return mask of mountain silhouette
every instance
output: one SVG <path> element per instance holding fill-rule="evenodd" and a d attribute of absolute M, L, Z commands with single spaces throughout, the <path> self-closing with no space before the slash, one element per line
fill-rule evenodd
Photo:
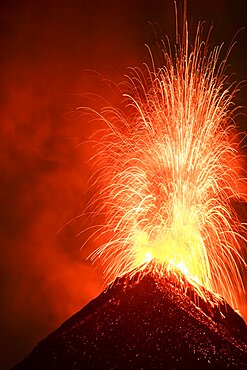
<path fill-rule="evenodd" d="M 39 343 L 27 357 L 12 369 L 17 370 L 41 370 L 118 369 L 163 369 L 167 370 L 188 369 L 198 370 L 215 369 L 247 369 L 247 328 L 244 321 L 222 298 L 202 287 L 203 295 L 198 293 L 196 285 L 189 281 L 181 271 L 170 271 L 154 260 L 138 269 L 134 270 L 117 279 L 111 284 L 96 298 L 62 324 L 59 328 Z"/>

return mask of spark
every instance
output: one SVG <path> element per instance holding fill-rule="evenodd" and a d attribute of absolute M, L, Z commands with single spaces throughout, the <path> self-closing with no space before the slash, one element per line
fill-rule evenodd
<path fill-rule="evenodd" d="M 208 43 L 202 40 L 202 27 L 199 23 L 194 43 L 190 43 L 186 24 L 183 38 L 175 47 L 173 53 L 168 42 L 163 44 L 163 66 L 157 69 L 151 53 L 152 68 L 145 65 L 143 69 L 133 68 L 128 80 L 128 93 L 123 94 L 126 112 L 107 107 L 95 115 L 105 123 L 105 128 L 97 134 L 96 154 L 93 159 L 95 170 L 92 181 L 95 194 L 91 205 L 96 216 L 103 214 L 105 219 L 104 225 L 99 228 L 98 233 L 106 241 L 90 255 L 93 261 L 98 260 L 105 268 L 104 273 L 107 281 L 113 281 L 116 277 L 139 267 L 153 259 L 173 269 L 178 269 L 195 282 L 224 297 L 233 307 L 237 308 L 240 296 L 245 292 L 240 270 L 246 267 L 241 251 L 244 240 L 242 232 L 243 228 L 232 206 L 232 199 L 240 200 L 244 198 L 242 191 L 244 180 L 239 169 L 239 147 L 234 119 L 236 108 L 232 102 L 238 86 L 229 84 L 229 78 L 225 73 L 227 58 L 220 60 L 222 46 L 217 46 L 210 51 Z"/>

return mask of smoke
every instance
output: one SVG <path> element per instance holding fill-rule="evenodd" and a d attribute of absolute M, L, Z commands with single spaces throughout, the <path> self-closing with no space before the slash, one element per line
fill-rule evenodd
<path fill-rule="evenodd" d="M 59 37 L 59 30 L 67 23 L 65 9 L 60 10 L 60 16 L 55 14 L 58 9 L 45 9 L 27 2 L 20 8 L 13 2 L 9 8 L 5 7 L 5 42 L 2 60 L 1 127 L 1 222 L 1 325 L 0 358 L 1 368 L 8 367 L 26 355 L 37 342 L 62 322 L 66 318 L 85 304 L 100 291 L 101 285 L 99 278 L 82 258 L 80 251 L 81 240 L 75 237 L 79 228 L 85 227 L 85 220 L 81 219 L 58 233 L 59 229 L 83 210 L 87 201 L 86 196 L 87 172 L 82 171 L 83 156 L 76 146 L 80 140 L 84 140 L 90 130 L 80 121 L 81 129 L 68 119 L 62 115 L 70 109 L 68 93 L 77 89 L 75 82 L 76 76 L 80 72 L 77 60 L 76 50 L 69 48 L 68 40 L 73 38 L 73 23 L 70 19 L 70 34 L 64 32 L 63 38 Z"/>
<path fill-rule="evenodd" d="M 3 296 L 1 309 L 2 335 L 1 346 L 4 350 L 3 357 L 5 362 L 15 361 L 29 351 L 33 345 L 51 330 L 95 295 L 101 289 L 96 276 L 88 265 L 84 263 L 80 254 L 80 240 L 76 238 L 77 228 L 85 226 L 85 220 L 80 220 L 80 224 L 68 227 L 57 235 L 60 227 L 77 215 L 85 205 L 87 199 L 82 196 L 86 191 L 87 173 L 81 173 L 81 156 L 76 147 L 76 140 L 68 136 L 66 125 L 73 123 L 63 122 L 59 114 L 54 97 L 49 85 L 50 80 L 45 71 L 41 72 L 37 66 L 30 71 L 20 59 L 16 65 L 17 73 L 16 81 L 9 81 L 5 89 L 6 93 L 1 116 L 2 125 L 1 168 L 1 259 L 2 281 L 0 289 Z M 58 90 L 58 95 L 61 88 L 58 79 L 52 81 Z M 6 67 L 13 69 L 14 65 Z M 67 87 L 62 87 L 64 92 Z M 85 281 L 85 275 L 89 280 Z"/>
<path fill-rule="evenodd" d="M 79 251 L 85 236 L 77 237 L 78 232 L 89 225 L 86 216 L 78 218 L 66 225 L 84 210 L 88 202 L 88 180 L 90 175 L 86 162 L 91 153 L 88 146 L 78 144 L 88 139 L 96 126 L 77 114 L 66 114 L 84 103 L 81 94 L 90 91 L 103 95 L 97 80 L 84 77 L 82 70 L 89 68 L 117 80 L 125 73 L 127 66 L 139 64 L 148 59 L 144 43 L 151 44 L 155 39 L 147 22 L 159 23 L 165 33 L 173 33 L 173 1 L 154 1 L 151 6 L 149 1 L 127 1 L 91 2 L 85 6 L 83 1 L 11 1 L 1 3 L 0 30 L 1 54 L 0 58 L 1 72 L 0 110 L 1 128 L 0 166 L 1 179 L 0 186 L 1 208 L 0 237 L 1 249 L 0 268 L 1 272 L 0 353 L 1 369 L 8 368 L 26 355 L 34 345 L 67 318 L 100 292 L 102 285 L 100 275 L 85 259 L 86 252 Z M 209 13 L 213 10 L 206 8 Z"/>
<path fill-rule="evenodd" d="M 35 344 L 100 292 L 102 288 L 101 276 L 85 259 L 86 251 L 79 251 L 85 237 L 76 235 L 89 224 L 86 216 L 77 218 L 86 208 L 88 200 L 88 179 L 90 175 L 86 162 L 90 156 L 89 145 L 77 146 L 88 139 L 95 128 L 94 124 L 74 113 L 67 114 L 83 103 L 81 92 L 98 92 L 98 81 L 89 78 L 82 71 L 87 68 L 103 73 L 114 64 L 122 75 L 121 66 L 133 64 L 129 57 L 131 44 L 119 29 L 127 27 L 127 19 L 122 17 L 119 24 L 116 17 L 109 24 L 109 16 L 119 12 L 117 5 L 95 9 L 95 4 L 84 6 L 83 2 L 75 1 L 23 2 L 11 1 L 1 6 L 1 42 L 3 49 L 1 54 L 2 88 L 0 97 L 1 133 L 0 157 L 1 161 L 1 224 L 1 268 L 2 274 L 0 290 L 1 294 L 1 321 L 0 358 L 1 368 L 8 368 L 26 355 Z M 113 46 L 118 44 L 116 53 Z M 129 38 L 132 30 L 128 30 Z"/>

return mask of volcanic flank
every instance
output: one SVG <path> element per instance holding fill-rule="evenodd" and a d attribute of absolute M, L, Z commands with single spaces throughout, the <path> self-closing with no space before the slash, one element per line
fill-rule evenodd
<path fill-rule="evenodd" d="M 180 271 L 169 271 L 159 264 L 153 261 L 119 278 L 96 298 L 65 322 L 54 332 L 36 346 L 28 357 L 12 369 L 16 370 L 29 369 L 41 370 L 102 369 L 164 369 L 168 370 L 181 369 L 246 369 L 247 357 L 247 328 L 243 319 L 220 297 L 203 288 L 203 295 L 199 294 L 195 284 L 191 283 Z"/>

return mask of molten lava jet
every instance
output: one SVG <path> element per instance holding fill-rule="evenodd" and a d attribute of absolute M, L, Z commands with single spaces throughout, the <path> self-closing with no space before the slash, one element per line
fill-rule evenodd
<path fill-rule="evenodd" d="M 97 133 L 95 139 L 97 152 L 93 160 L 94 167 L 93 186 L 95 194 L 91 206 L 95 215 L 103 214 L 105 218 L 104 224 L 98 227 L 98 234 L 106 240 L 92 253 L 91 258 L 105 266 L 105 278 L 109 282 L 153 259 L 166 264 L 168 268 L 180 269 L 191 280 L 222 296 L 237 310 L 245 291 L 240 269 L 246 268 L 242 252 L 245 243 L 244 228 L 232 206 L 232 199 L 239 200 L 246 198 L 245 180 L 239 166 L 240 161 L 238 137 L 234 117 L 237 108 L 233 105 L 233 98 L 238 86 L 230 83 L 225 70 L 227 59 L 220 60 L 221 47 L 215 47 L 210 51 L 208 43 L 202 40 L 203 27 L 199 24 L 194 43 L 190 46 L 187 26 L 184 31 L 185 35 L 172 53 L 169 43 L 163 47 L 163 67 L 157 68 L 152 57 L 152 68 L 146 66 L 144 70 L 134 68 L 127 85 L 129 91 L 124 93 L 126 113 L 109 107 L 95 113 L 97 119 L 105 122 L 105 129 Z"/>

